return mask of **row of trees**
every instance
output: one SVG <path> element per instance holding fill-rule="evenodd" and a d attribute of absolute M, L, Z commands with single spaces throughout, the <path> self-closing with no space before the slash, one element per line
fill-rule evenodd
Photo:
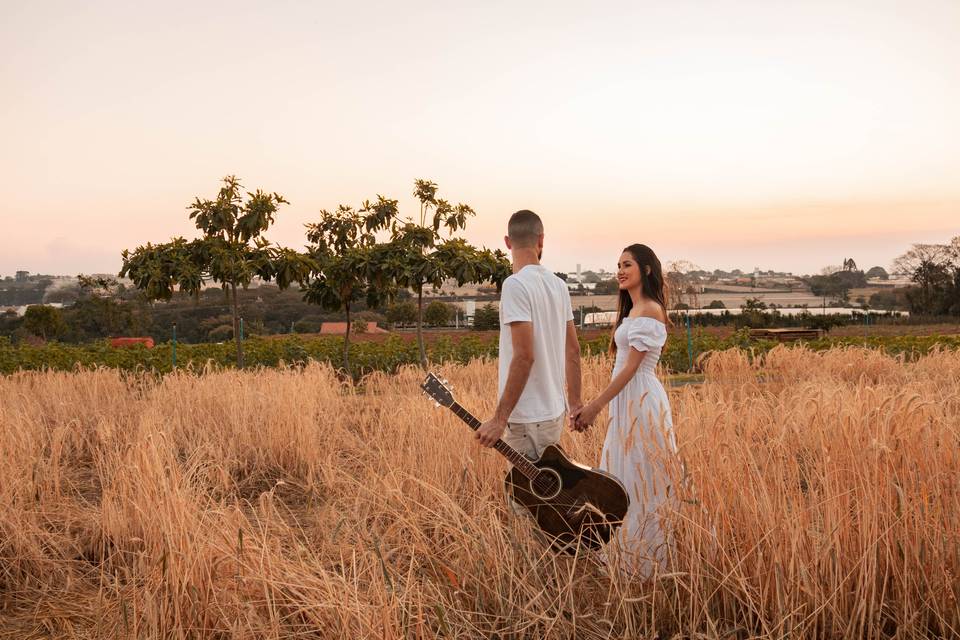
<path fill-rule="evenodd" d="M 426 180 L 416 180 L 414 193 L 420 204 L 419 219 L 401 218 L 397 201 L 378 195 L 375 201 L 366 201 L 357 209 L 343 204 L 333 211 L 321 210 L 318 221 L 307 225 L 305 250 L 299 251 L 273 244 L 264 237 L 281 205 L 289 203 L 277 193 L 245 192 L 236 176 L 227 176 L 215 199 L 196 199 L 188 209 L 202 237 L 190 241 L 178 236 L 167 243 L 146 245 L 122 252 L 123 263 L 120 277 L 129 277 L 148 300 L 169 300 L 177 289 L 197 296 L 209 280 L 221 285 L 230 300 L 238 366 L 244 366 L 237 288 L 246 288 L 254 278 L 275 282 L 282 290 L 296 283 L 301 288 L 304 300 L 328 310 L 343 312 L 348 322 L 343 351 L 344 368 L 349 370 L 349 343 L 352 308 L 361 301 L 374 308 L 393 298 L 401 289 L 410 289 L 417 298 L 417 340 L 422 366 L 427 364 L 422 332 L 424 286 L 438 287 L 450 277 L 461 286 L 467 282 L 500 284 L 511 272 L 504 252 L 474 247 L 453 234 L 464 229 L 474 211 L 466 204 L 454 204 L 437 197 L 437 184 Z"/>
<path fill-rule="evenodd" d="M 423 310 L 423 322 L 432 327 L 440 327 L 447 326 L 456 322 L 465 323 L 466 319 L 465 313 L 458 305 L 450 304 L 436 300 L 429 303 Z M 385 319 L 391 326 L 407 326 L 416 324 L 418 316 L 418 307 L 416 303 L 407 301 L 400 301 L 389 305 L 386 310 Z"/>
<path fill-rule="evenodd" d="M 45 340 L 52 339 L 80 342 L 109 335 L 119 335 L 135 333 L 141 326 L 136 310 L 129 305 L 124 304 L 119 295 L 120 286 L 112 279 L 95 278 L 80 275 L 73 304 L 62 310 L 50 305 L 37 304 L 28 306 L 21 319 L 14 310 L 0 315 L 0 334 L 36 336 Z"/>
<path fill-rule="evenodd" d="M 223 293 L 216 289 L 203 290 L 197 300 L 177 294 L 167 303 L 156 305 L 142 300 L 134 290 L 101 297 L 82 290 L 72 296 L 73 303 L 62 308 L 43 304 L 28 305 L 22 317 L 14 311 L 0 314 L 0 336 L 9 336 L 14 340 L 54 340 L 70 343 L 82 343 L 119 335 L 151 336 L 157 342 L 170 341 L 175 323 L 178 341 L 189 343 L 233 341 L 233 327 L 229 304 L 224 304 Z M 302 300 L 302 293 L 295 290 L 280 291 L 276 286 L 270 284 L 238 291 L 239 304 L 243 311 L 244 336 L 319 332 L 325 322 L 343 322 L 343 314 L 323 310 Z M 370 322 L 389 327 L 416 327 L 417 305 L 403 289 L 397 299 L 381 308 L 369 309 L 361 300 L 351 312 L 353 333 L 363 333 Z M 429 327 L 466 326 L 465 312 L 458 305 L 435 300 L 424 304 L 423 321 Z"/>
<path fill-rule="evenodd" d="M 897 272 L 908 274 L 914 285 L 904 292 L 911 313 L 929 315 L 943 315 L 960 316 L 960 236 L 956 236 L 947 244 L 915 244 L 906 252 L 895 260 L 894 267 Z"/>

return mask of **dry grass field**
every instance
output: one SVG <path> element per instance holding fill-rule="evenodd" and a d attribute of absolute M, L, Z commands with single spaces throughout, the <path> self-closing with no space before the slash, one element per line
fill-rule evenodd
<path fill-rule="evenodd" d="M 131 638 L 894 638 L 960 637 L 960 356 L 940 351 L 909 364 L 873 351 L 850 349 L 823 352 L 777 348 L 756 364 L 737 351 L 715 354 L 706 366 L 706 383 L 671 392 L 684 475 L 674 468 L 676 500 L 663 517 L 673 539 L 668 571 L 647 581 L 628 580 L 589 557 L 555 557 L 543 549 L 525 521 L 511 514 L 502 500 L 503 461 L 493 452 L 476 447 L 467 428 L 448 412 L 435 409 L 418 392 L 419 370 L 368 377 L 360 387 L 342 385 L 329 368 L 171 375 L 159 380 L 105 370 L 82 373 L 20 374 L 0 379 L 0 637 Z M 484 417 L 495 401 L 495 363 L 443 368 L 463 404 Z M 565 434 L 562 444 L 575 458 L 595 465 L 602 441 L 602 429 L 584 435 Z M 609 361 L 598 359 L 585 363 L 585 392 L 594 394 L 609 376 Z"/>

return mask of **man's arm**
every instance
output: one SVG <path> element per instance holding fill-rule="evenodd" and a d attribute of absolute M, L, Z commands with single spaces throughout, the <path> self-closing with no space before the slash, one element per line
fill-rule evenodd
<path fill-rule="evenodd" d="M 503 436 L 508 420 L 524 389 L 534 362 L 533 322 L 524 321 L 510 323 L 511 337 L 513 352 L 504 389 L 493 417 L 478 428 L 475 435 L 482 445 L 491 447 Z"/>
<path fill-rule="evenodd" d="M 566 327 L 565 352 L 565 373 L 571 428 L 574 424 L 572 415 L 582 407 L 581 382 L 581 352 L 575 324 L 572 320 L 568 320 Z"/>

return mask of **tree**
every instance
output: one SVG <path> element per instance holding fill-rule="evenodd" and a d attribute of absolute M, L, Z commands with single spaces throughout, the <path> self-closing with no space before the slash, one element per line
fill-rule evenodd
<path fill-rule="evenodd" d="M 598 295 L 615 295 L 619 293 L 619 283 L 616 277 L 599 282 L 593 291 Z"/>
<path fill-rule="evenodd" d="M 464 204 L 451 205 L 448 201 L 436 197 L 437 185 L 430 181 L 417 179 L 414 194 L 420 203 L 419 223 L 409 219 L 406 223 L 393 225 L 389 246 L 387 264 L 397 286 L 412 289 L 417 297 L 417 340 L 422 368 L 428 367 L 422 333 L 423 315 L 423 287 L 429 285 L 438 289 L 446 278 L 454 279 L 459 287 L 468 282 L 490 282 L 498 286 L 512 271 L 503 251 L 481 250 L 452 235 L 466 226 L 467 219 L 475 214 L 471 207 Z M 448 235 L 447 239 L 441 239 L 440 228 L 446 228 Z"/>
<path fill-rule="evenodd" d="M 4 338 L 3 336 L 11 335 L 17 332 L 23 332 L 22 325 L 22 319 L 14 309 L 9 309 L 0 313 L 0 343 Z M 12 277 L 8 279 L 12 282 Z"/>
<path fill-rule="evenodd" d="M 491 303 L 487 303 L 475 311 L 473 326 L 473 330 L 494 330 L 499 329 L 499 312 Z"/>
<path fill-rule="evenodd" d="M 894 261 L 893 270 L 898 273 L 907 274 L 916 285 L 905 293 L 913 313 L 940 314 L 944 313 L 960 314 L 960 235 L 947 244 L 915 244 L 906 252 Z"/>
<path fill-rule="evenodd" d="M 746 299 L 741 306 L 741 313 L 738 319 L 739 326 L 760 327 L 768 326 L 771 320 L 778 315 L 778 312 L 770 310 L 767 304 L 758 298 L 751 297 Z"/>
<path fill-rule="evenodd" d="M 726 309 L 725 304 L 720 300 L 713 300 L 704 308 L 709 309 Z"/>
<path fill-rule="evenodd" d="M 31 305 L 26 308 L 23 320 L 22 326 L 33 335 L 43 338 L 45 340 L 57 337 L 66 329 L 60 309 L 47 305 Z"/>
<path fill-rule="evenodd" d="M 119 277 L 129 277 L 148 300 L 169 300 L 176 289 L 198 297 L 208 279 L 219 284 L 231 302 L 233 333 L 236 349 L 238 367 L 244 367 L 243 347 L 239 331 L 240 317 L 237 288 L 246 288 L 255 277 L 268 281 L 274 279 L 282 290 L 305 276 L 308 264 L 304 257 L 291 250 L 272 245 L 262 235 L 272 225 L 279 206 L 288 202 L 280 195 L 259 190 L 245 193 L 239 180 L 233 175 L 223 178 L 223 185 L 214 200 L 196 198 L 188 208 L 189 216 L 203 236 L 190 241 L 178 236 L 167 243 L 155 245 L 149 243 L 134 250 L 122 252 L 123 263 Z"/>
<path fill-rule="evenodd" d="M 386 320 L 392 325 L 407 325 L 415 322 L 417 317 L 417 308 L 414 303 L 407 301 L 395 302 L 388 307 L 386 313 Z"/>
<path fill-rule="evenodd" d="M 343 371 L 349 372 L 349 350 L 351 331 L 351 307 L 361 299 L 365 299 L 369 307 L 377 306 L 390 299 L 394 288 L 394 281 L 386 267 L 389 246 L 377 242 L 376 233 L 389 227 L 397 216 L 397 201 L 378 196 L 376 203 L 364 202 L 360 210 L 356 211 L 348 206 L 341 205 L 334 211 L 321 210 L 319 222 L 307 225 L 308 254 L 311 266 L 304 291 L 304 300 L 332 311 L 343 311 L 346 315 L 346 327 L 343 346 Z"/>
<path fill-rule="evenodd" d="M 294 332 L 300 334 L 313 333 L 317 333 L 320 331 L 323 320 L 315 316 L 311 316 L 302 318 L 294 322 L 292 326 Z"/>
<path fill-rule="evenodd" d="M 875 279 L 888 280 L 889 276 L 888 272 L 883 268 L 879 266 L 875 266 L 866 271 L 865 277 L 869 279 Z"/>
<path fill-rule="evenodd" d="M 601 308 L 594 305 L 582 307 L 573 310 L 574 322 L 575 326 L 582 326 L 584 322 L 585 317 L 589 314 L 602 312 Z"/>
<path fill-rule="evenodd" d="M 123 297 L 125 287 L 113 278 L 96 277 L 79 274 L 77 288 L 78 296 L 73 305 L 64 309 L 63 316 L 68 328 L 64 336 L 68 340 L 79 342 L 90 339 L 121 335 L 135 335 L 141 328 L 140 316 L 135 312 L 134 305 Z"/>
<path fill-rule="evenodd" d="M 954 259 L 954 251 L 951 244 L 928 244 L 918 243 L 912 245 L 910 249 L 895 259 L 892 266 L 893 272 L 911 276 L 926 265 L 933 265 L 948 266 L 952 264 Z"/>
<path fill-rule="evenodd" d="M 59 303 L 65 305 L 74 304 L 80 296 L 80 287 L 76 283 L 72 283 L 52 289 L 46 289 L 43 294 L 43 303 Z"/>
<path fill-rule="evenodd" d="M 825 299 L 830 298 L 840 300 L 846 300 L 850 286 L 843 279 L 839 277 L 839 273 L 835 273 L 828 276 L 812 276 L 807 279 L 807 283 L 810 288 L 813 295 L 821 297 Z"/>
<path fill-rule="evenodd" d="M 868 303 L 871 308 L 886 310 L 907 309 L 908 302 L 904 294 L 903 289 L 887 290 L 879 291 L 870 296 Z"/>
<path fill-rule="evenodd" d="M 424 318 L 428 324 L 433 327 L 443 326 L 447 324 L 452 315 L 449 305 L 439 301 L 432 301 L 427 307 L 424 314 Z"/>
<path fill-rule="evenodd" d="M 677 260 L 667 264 L 665 278 L 675 309 L 683 308 L 678 305 L 686 305 L 686 308 L 699 308 L 699 299 L 700 289 L 699 278 L 691 274 L 691 272 L 700 270 L 698 266 L 687 260 Z"/>
<path fill-rule="evenodd" d="M 232 339 L 233 335 L 233 326 L 230 324 L 224 324 L 216 327 L 208 333 L 208 338 L 214 342 L 223 342 Z"/>

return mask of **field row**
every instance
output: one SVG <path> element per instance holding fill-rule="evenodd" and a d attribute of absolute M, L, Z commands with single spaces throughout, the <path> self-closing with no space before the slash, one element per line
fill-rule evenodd
<path fill-rule="evenodd" d="M 0 374 L 9 374 L 19 370 L 50 370 L 71 371 L 77 368 L 109 367 L 128 371 L 143 370 L 166 373 L 174 369 L 174 352 L 170 342 L 152 348 L 113 348 L 103 341 L 81 345 L 50 343 L 42 346 L 14 345 L 0 336 Z M 281 338 L 251 338 L 244 341 L 247 367 L 277 367 L 283 363 L 297 366 L 315 361 L 339 366 L 342 361 L 343 338 L 337 337 L 303 338 L 295 335 Z M 673 332 L 660 359 L 666 373 L 676 373 L 701 370 L 700 360 L 705 353 L 735 348 L 747 349 L 756 354 L 764 353 L 777 346 L 778 342 L 750 339 L 748 329 L 726 334 L 700 329 L 694 331 L 689 342 L 683 333 Z M 818 351 L 845 346 L 861 346 L 911 358 L 928 353 L 935 348 L 960 349 L 960 335 L 862 336 L 840 334 L 805 343 L 808 348 Z M 350 349 L 351 372 L 357 377 L 374 371 L 395 372 L 401 366 L 420 362 L 415 341 L 397 336 L 389 336 L 382 340 L 360 340 L 352 343 Z M 465 333 L 458 336 L 442 335 L 427 342 L 428 360 L 437 363 L 449 362 L 463 364 L 478 358 L 496 358 L 498 350 L 496 333 Z M 176 363 L 181 369 L 200 370 L 209 365 L 228 368 L 235 366 L 235 348 L 232 342 L 227 343 L 179 344 L 176 348 Z M 610 338 L 604 333 L 591 332 L 580 339 L 585 355 L 605 353 Z"/>
<path fill-rule="evenodd" d="M 724 638 L 959 638 L 960 626 L 960 357 L 941 350 L 908 362 L 869 348 L 821 350 L 775 348 L 758 358 L 734 349 L 715 353 L 703 363 L 705 384 L 670 392 L 680 454 L 669 467 L 672 498 L 660 514 L 670 539 L 667 571 L 644 581 L 607 569 L 602 556 L 558 557 L 546 551 L 527 523 L 504 505 L 502 458 L 476 445 L 469 430 L 447 410 L 437 410 L 419 394 L 420 369 L 404 366 L 395 374 L 373 373 L 359 387 L 344 381 L 327 365 L 157 376 L 124 374 L 116 370 L 32 373 L 0 377 L 0 556 L 0 634 L 11 637 L 248 638 Z M 483 360 L 438 367 L 466 408 L 487 417 L 496 401 L 496 363 Z M 598 426 L 583 434 L 564 433 L 561 444 L 574 459 L 596 465 L 605 431 Z M 600 355 L 584 362 L 584 393 L 592 398 L 609 379 L 610 360 Z"/>

